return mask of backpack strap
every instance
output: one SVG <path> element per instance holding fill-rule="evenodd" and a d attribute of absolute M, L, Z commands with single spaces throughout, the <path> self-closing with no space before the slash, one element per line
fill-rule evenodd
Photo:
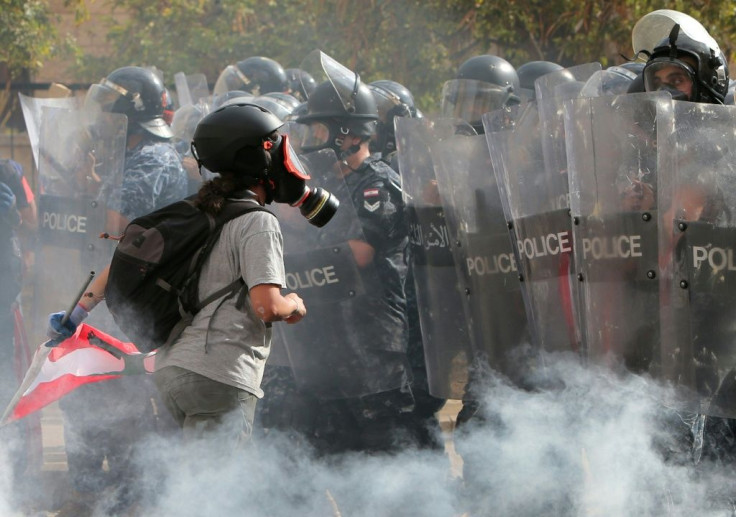
<path fill-rule="evenodd" d="M 189 275 L 201 269 L 212 248 L 219 237 L 225 223 L 247 213 L 259 211 L 267 212 L 275 216 L 272 212 L 259 205 L 254 206 L 252 202 L 246 200 L 228 201 L 219 214 L 211 219 L 210 234 L 206 242 L 197 252 L 190 262 Z M 181 319 L 172 329 L 164 345 L 170 345 L 178 338 L 186 327 L 190 325 L 195 315 L 206 306 L 223 296 L 226 295 L 214 311 L 216 312 L 220 305 L 239 291 L 247 291 L 247 286 L 241 277 L 214 292 L 198 303 L 190 310 L 185 309 L 179 299 L 179 311 Z M 207 347 L 207 339 L 205 339 L 205 350 Z M 206 333 L 209 334 L 209 325 Z"/>

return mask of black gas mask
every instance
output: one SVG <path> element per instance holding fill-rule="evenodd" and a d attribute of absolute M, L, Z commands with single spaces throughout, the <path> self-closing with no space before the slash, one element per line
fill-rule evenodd
<path fill-rule="evenodd" d="M 288 135 L 279 135 L 276 141 L 266 140 L 263 145 L 265 150 L 271 155 L 271 166 L 269 171 L 267 188 L 269 201 L 287 204 L 298 208 L 303 216 L 314 226 L 321 227 L 331 220 L 339 206 L 339 200 L 329 192 L 319 187 L 309 187 L 305 182 L 311 178 L 307 169 L 299 159 L 289 142 Z"/>

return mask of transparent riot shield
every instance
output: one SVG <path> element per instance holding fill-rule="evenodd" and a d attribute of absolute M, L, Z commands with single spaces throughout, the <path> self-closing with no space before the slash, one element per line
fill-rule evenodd
<path fill-rule="evenodd" d="M 108 263 L 113 251 L 113 241 L 100 237 L 106 230 L 106 206 L 110 202 L 109 197 L 121 180 L 124 167 L 127 120 L 125 115 L 54 108 L 44 108 L 41 120 L 39 144 L 39 171 L 38 194 L 39 247 L 37 252 L 34 282 L 34 308 L 35 328 L 46 328 L 46 314 L 66 308 L 69 293 L 76 293 L 91 271 L 101 271 Z"/>
<path fill-rule="evenodd" d="M 462 399 L 467 380 L 470 355 L 468 326 L 463 308 L 461 285 L 456 268 L 455 234 L 450 230 L 445 214 L 431 153 L 431 145 L 434 138 L 434 123 L 428 119 L 397 118 L 395 123 L 399 165 L 407 215 L 410 227 L 410 247 L 413 273 L 430 394 L 439 398 L 450 399 Z"/>
<path fill-rule="evenodd" d="M 659 281 L 657 256 L 657 105 L 671 103 L 671 97 L 666 93 L 577 98 L 565 105 L 565 123 L 576 272 L 582 292 L 580 322 L 584 322 L 583 335 L 590 361 L 616 364 L 622 362 L 630 371 L 656 373 L 659 369 Z"/>
<path fill-rule="evenodd" d="M 177 72 L 174 76 L 177 95 L 180 108 L 185 106 L 198 104 L 202 100 L 207 99 L 210 95 L 209 88 L 205 74 L 185 74 L 182 72 Z"/>
<path fill-rule="evenodd" d="M 572 225 L 568 209 L 568 191 L 566 175 L 546 173 L 538 110 L 535 102 L 529 102 L 517 112 L 513 130 L 493 131 L 496 122 L 492 114 L 484 115 L 484 124 L 495 176 L 502 196 L 502 204 L 517 256 L 522 291 L 533 342 L 539 348 L 549 351 L 580 350 L 580 337 L 576 329 L 575 308 L 576 286 L 572 285 L 573 259 Z"/>
<path fill-rule="evenodd" d="M 42 114 L 44 108 L 61 108 L 71 110 L 78 107 L 78 99 L 73 97 L 61 98 L 39 98 L 27 96 L 19 92 L 19 97 L 25 124 L 33 155 L 36 168 L 40 168 L 39 163 L 39 145 Z"/>
<path fill-rule="evenodd" d="M 673 116 L 667 118 L 664 106 L 658 110 L 658 160 L 660 199 L 660 262 L 663 266 L 661 285 L 662 329 L 662 358 L 664 375 L 678 385 L 688 407 L 699 413 L 714 416 L 736 418 L 736 258 L 736 218 L 734 212 L 736 205 L 736 151 L 732 145 L 736 116 L 732 107 L 688 102 L 673 102 Z"/>
<path fill-rule="evenodd" d="M 352 250 L 353 241 L 365 241 L 360 222 L 351 201 L 353 197 L 340 173 L 334 151 L 324 150 L 299 157 L 310 172 L 310 185 L 322 187 L 340 199 L 340 207 L 328 224 L 320 229 L 310 225 L 297 209 L 283 205 L 271 205 L 280 220 L 284 243 L 287 288 L 296 292 L 304 299 L 309 315 L 296 325 L 277 325 L 278 338 L 283 340 L 296 381 L 301 389 L 321 399 L 351 398 L 387 391 L 402 386 L 406 373 L 404 360 L 405 350 L 395 350 L 395 338 L 371 315 L 387 309 L 382 286 L 373 263 L 358 264 Z"/>
<path fill-rule="evenodd" d="M 488 367 L 515 380 L 523 379 L 526 362 L 520 359 L 526 355 L 521 346 L 529 343 L 527 319 L 520 287 L 518 268 L 505 218 L 485 136 L 475 135 L 469 124 L 460 120 L 442 120 L 435 123 L 441 132 L 433 142 L 432 151 L 439 184 L 447 208 L 454 216 L 447 218 L 458 241 L 456 260 L 465 284 L 464 305 L 470 325 L 475 367 Z M 453 130 L 441 129 L 441 124 L 450 126 Z"/>

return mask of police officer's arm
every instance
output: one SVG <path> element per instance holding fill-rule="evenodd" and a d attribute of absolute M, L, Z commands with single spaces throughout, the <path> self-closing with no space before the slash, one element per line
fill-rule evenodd
<path fill-rule="evenodd" d="M 306 314 L 306 309 L 303 300 L 295 293 L 289 293 L 285 296 L 281 296 L 281 287 L 274 284 L 260 284 L 250 288 L 249 293 L 251 305 L 257 316 L 265 322 L 284 321 L 288 323 L 295 323 L 301 320 Z"/>
<path fill-rule="evenodd" d="M 364 267 L 368 265 L 372 262 L 375 255 L 375 248 L 366 242 L 361 240 L 349 240 L 348 242 L 358 267 Z"/>

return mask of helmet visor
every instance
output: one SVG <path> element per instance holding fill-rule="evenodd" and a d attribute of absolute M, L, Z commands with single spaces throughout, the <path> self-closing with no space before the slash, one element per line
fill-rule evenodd
<path fill-rule="evenodd" d="M 213 91 L 214 95 L 219 95 L 229 92 L 227 91 L 239 90 L 250 91 L 253 86 L 252 81 L 247 77 L 234 65 L 228 65 L 221 73 L 216 82 Z"/>
<path fill-rule="evenodd" d="M 692 97 L 695 73 L 691 67 L 682 61 L 665 58 L 660 60 L 656 59 L 647 64 L 643 72 L 646 91 L 655 91 L 667 88 L 680 91 L 687 94 L 688 98 Z"/>
<path fill-rule="evenodd" d="M 385 123 L 388 123 L 388 116 L 392 109 L 401 104 L 401 101 L 398 96 L 381 88 L 370 85 L 368 86 L 375 99 L 378 112 L 379 120 Z"/>
<path fill-rule="evenodd" d="M 90 87 L 85 97 L 84 106 L 85 110 L 99 110 L 103 112 L 111 112 L 115 103 L 126 94 L 124 94 L 106 84 L 104 79 L 103 82 L 99 84 L 95 84 Z"/>
<path fill-rule="evenodd" d="M 293 126 L 304 126 L 297 132 L 300 139 L 298 147 L 303 149 L 316 148 L 320 148 L 326 146 L 330 139 L 330 133 L 329 126 L 325 123 L 316 121 L 308 124 L 296 124 Z"/>
<path fill-rule="evenodd" d="M 471 123 L 480 121 L 483 114 L 500 109 L 508 105 L 518 104 L 519 100 L 509 87 L 503 87 L 481 81 L 465 79 L 459 79 L 446 82 L 443 87 L 441 112 L 444 117 L 450 117 L 459 118 Z"/>

